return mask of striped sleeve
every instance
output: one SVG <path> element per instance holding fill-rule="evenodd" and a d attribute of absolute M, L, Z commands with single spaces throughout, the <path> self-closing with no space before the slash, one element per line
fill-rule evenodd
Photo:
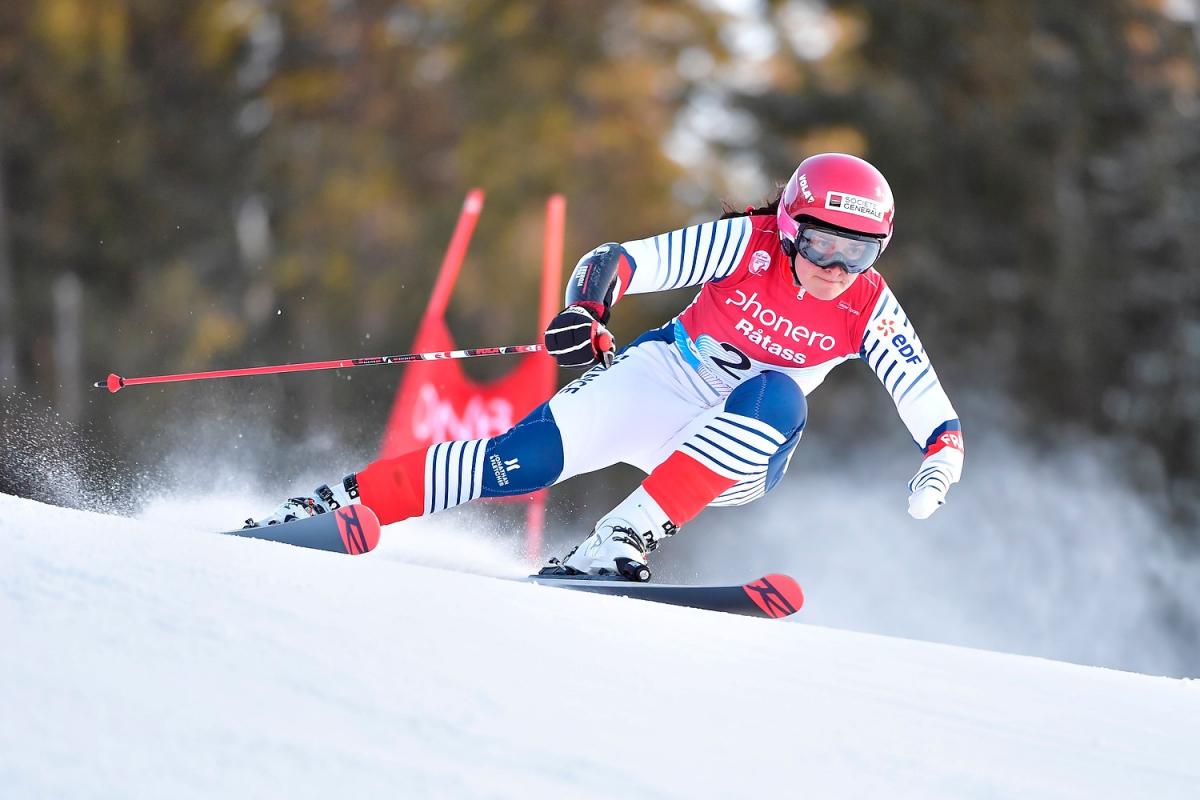
<path fill-rule="evenodd" d="M 632 294 L 662 291 L 700 284 L 729 276 L 741 261 L 751 238 L 751 220 L 746 216 L 730 219 L 718 220 L 658 235 L 650 238 L 622 243 L 622 247 L 633 270 L 627 291 Z"/>
<path fill-rule="evenodd" d="M 944 432 L 961 430 L 957 414 L 944 390 L 915 330 L 890 288 L 885 288 L 870 313 L 861 344 L 859 355 L 876 376 L 892 399 L 902 420 L 922 452 L 929 453 Z"/>

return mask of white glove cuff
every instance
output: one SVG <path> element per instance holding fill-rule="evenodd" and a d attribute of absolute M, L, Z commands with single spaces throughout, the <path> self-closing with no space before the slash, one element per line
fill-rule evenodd
<path fill-rule="evenodd" d="M 925 458 L 916 474 L 909 482 L 910 493 L 922 488 L 939 488 L 943 495 L 950 487 L 960 479 L 963 466 L 964 456 L 963 452 L 955 448 L 947 447 Z"/>

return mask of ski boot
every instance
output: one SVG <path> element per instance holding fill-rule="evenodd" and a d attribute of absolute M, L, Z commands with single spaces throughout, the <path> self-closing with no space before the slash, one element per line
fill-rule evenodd
<path fill-rule="evenodd" d="M 360 502 L 356 476 L 350 473 L 335 487 L 321 485 L 314 490 L 311 496 L 292 497 L 286 500 L 271 514 L 258 520 L 251 518 L 246 520 L 243 529 L 260 527 L 285 523 L 328 512 L 344 506 Z"/>
<path fill-rule="evenodd" d="M 540 576 L 582 577 L 587 578 L 615 578 L 639 582 L 648 582 L 652 576 L 647 564 L 649 553 L 657 549 L 659 543 L 676 532 L 677 528 L 644 489 L 640 487 L 597 523 L 591 535 L 569 552 L 561 562 L 551 558 L 550 565 L 539 572 Z"/>

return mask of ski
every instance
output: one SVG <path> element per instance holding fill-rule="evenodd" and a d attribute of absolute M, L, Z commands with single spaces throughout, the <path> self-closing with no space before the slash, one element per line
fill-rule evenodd
<path fill-rule="evenodd" d="M 366 553 L 377 545 L 380 535 L 380 525 L 376 516 L 368 507 L 358 504 L 342 507 L 331 512 L 280 524 L 220 532 L 226 535 L 238 536 L 282 543 L 307 548 L 354 555 Z"/>
<path fill-rule="evenodd" d="M 612 580 L 550 575 L 531 575 L 526 580 L 543 585 L 588 592 L 621 596 L 654 602 L 749 616 L 775 619 L 788 616 L 799 611 L 803 603 L 803 592 L 795 580 L 784 574 L 770 574 L 745 584 L 706 586 L 653 584 L 621 580 Z"/>

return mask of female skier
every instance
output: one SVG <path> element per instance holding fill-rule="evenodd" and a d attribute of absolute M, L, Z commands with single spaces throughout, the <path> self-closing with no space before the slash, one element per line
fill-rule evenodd
<path fill-rule="evenodd" d="M 870 163 L 849 155 L 828 152 L 805 159 L 772 204 L 651 238 L 599 246 L 580 259 L 566 289 L 566 304 L 545 332 L 546 348 L 564 368 L 591 368 L 508 431 L 492 438 L 442 443 L 371 464 L 337 484 L 285 501 L 271 516 L 251 525 L 277 524 L 360 501 L 372 509 L 384 524 L 437 512 L 477 498 L 521 495 L 621 461 L 649 473 L 643 483 L 596 524 L 590 535 L 551 569 L 564 574 L 610 575 L 645 581 L 648 554 L 708 505 L 741 505 L 762 497 L 781 480 L 807 421 L 806 397 L 837 364 L 860 357 L 876 374 L 922 453 L 923 461 L 909 485 L 908 512 L 919 520 L 935 512 L 961 474 L 965 446 L 958 418 L 910 321 L 874 265 L 891 240 L 895 202 L 885 178 Z M 690 305 L 663 327 L 645 333 L 613 359 L 613 340 L 605 326 L 622 295 L 694 286 L 702 287 Z"/>

